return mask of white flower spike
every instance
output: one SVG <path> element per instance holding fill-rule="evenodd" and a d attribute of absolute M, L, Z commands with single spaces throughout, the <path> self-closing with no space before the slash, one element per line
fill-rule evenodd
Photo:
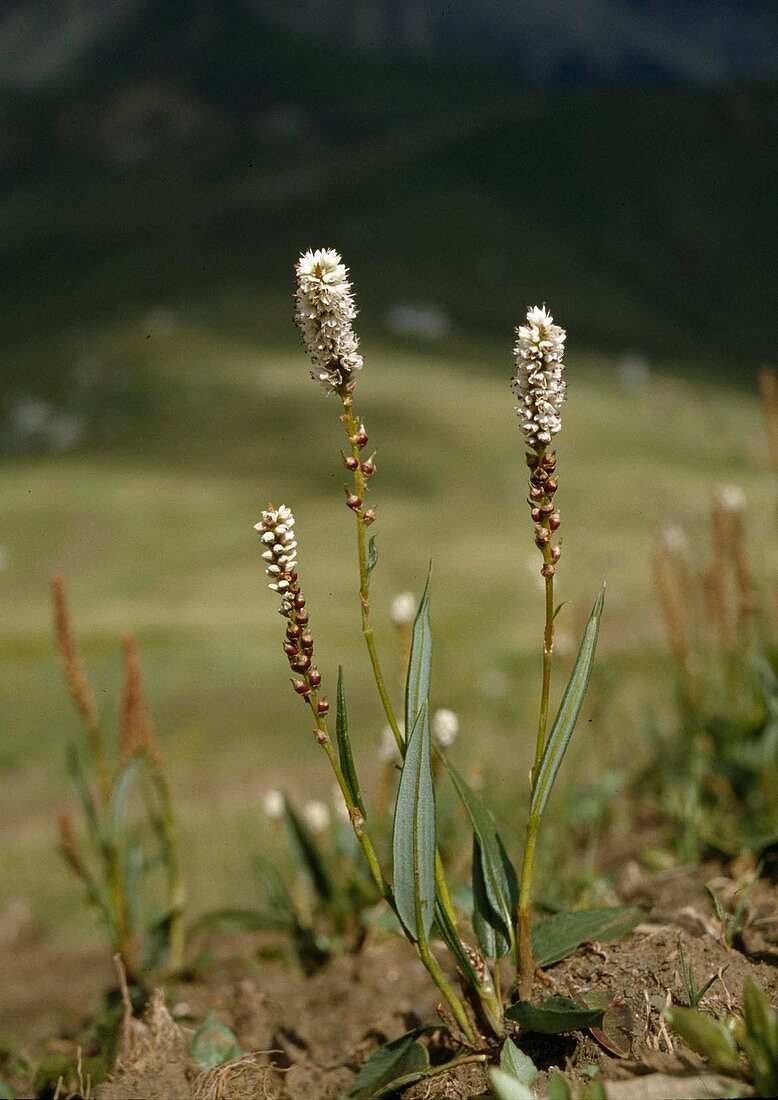
<path fill-rule="evenodd" d="M 262 513 L 262 519 L 253 527 L 260 535 L 262 546 L 262 558 L 266 563 L 266 573 L 269 579 L 268 587 L 283 597 L 288 594 L 296 564 L 297 552 L 297 543 L 294 536 L 295 519 L 290 508 L 282 505 L 277 509 L 270 503 Z"/>
<path fill-rule="evenodd" d="M 354 375 L 363 367 L 363 360 L 358 350 L 360 344 L 352 326 L 357 312 L 348 272 L 338 252 L 332 249 L 319 249 L 302 254 L 296 265 L 297 286 L 295 300 L 295 319 L 313 366 L 311 377 L 320 383 L 325 393 L 330 394 L 354 381 Z"/>
<path fill-rule="evenodd" d="M 284 814 L 285 804 L 285 799 L 283 793 L 277 789 L 270 789 L 265 794 L 263 800 L 263 810 L 265 815 L 269 820 L 274 821 L 280 820 Z"/>
<path fill-rule="evenodd" d="M 311 831 L 316 834 L 322 834 L 329 828 L 331 818 L 330 811 L 326 803 L 319 801 L 310 801 L 303 808 L 303 815 L 306 822 Z"/>
<path fill-rule="evenodd" d="M 511 384 L 519 403 L 516 409 L 528 444 L 536 450 L 549 444 L 561 428 L 560 408 L 565 398 L 566 383 L 563 378 L 564 366 L 563 358 L 566 335 L 565 330 L 553 323 L 553 316 L 543 307 L 532 307 L 527 311 L 526 324 L 516 328 L 517 342 L 514 349 L 516 371 Z"/>

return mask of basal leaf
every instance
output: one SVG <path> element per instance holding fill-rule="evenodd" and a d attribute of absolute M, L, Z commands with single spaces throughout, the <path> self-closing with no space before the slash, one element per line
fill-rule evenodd
<path fill-rule="evenodd" d="M 285 818 L 292 842 L 298 853 L 304 868 L 308 873 L 319 896 L 326 901 L 331 899 L 334 891 L 330 875 L 316 841 L 314 837 L 286 795 L 284 801 Z"/>
<path fill-rule="evenodd" d="M 604 586 L 595 603 L 581 643 L 577 659 L 566 688 L 557 714 L 549 734 L 534 783 L 530 805 L 530 813 L 534 815 L 542 814 L 569 743 L 584 700 L 594 660 L 605 591 Z"/>
<path fill-rule="evenodd" d="M 199 1070 L 204 1071 L 241 1057 L 242 1051 L 232 1030 L 210 1016 L 196 1031 L 192 1040 L 192 1057 Z"/>
<path fill-rule="evenodd" d="M 445 756 L 440 755 L 469 818 L 475 840 L 473 859 L 473 892 L 475 909 L 482 932 L 485 925 L 491 926 L 495 934 L 493 947 L 502 953 L 490 957 L 502 957 L 509 948 L 512 936 L 513 916 L 517 905 L 518 889 L 516 875 L 489 811 Z"/>
<path fill-rule="evenodd" d="M 266 898 L 271 910 L 278 914 L 283 914 L 290 917 L 294 915 L 295 909 L 291 896 L 283 880 L 273 864 L 261 857 L 257 856 L 254 861 L 255 869 Z"/>
<path fill-rule="evenodd" d="M 675 1006 L 670 1006 L 664 1010 L 663 1015 L 672 1028 L 691 1049 L 705 1057 L 720 1071 L 726 1073 L 736 1073 L 739 1065 L 739 1057 L 735 1041 L 730 1031 L 720 1022 L 702 1014 L 698 1010 Z"/>
<path fill-rule="evenodd" d="M 123 838 L 125 823 L 126 808 L 132 788 L 140 772 L 141 758 L 137 755 L 131 757 L 121 770 L 112 787 L 108 808 L 108 835 L 111 842 L 115 845 L 119 845 Z"/>
<path fill-rule="evenodd" d="M 413 628 L 411 650 L 409 660 L 406 684 L 405 713 L 405 731 L 412 730 L 424 704 L 429 699 L 432 647 L 430 616 L 430 588 L 431 564 Z"/>
<path fill-rule="evenodd" d="M 343 669 L 339 666 L 337 686 L 336 735 L 340 765 L 350 791 L 351 797 L 364 817 L 366 813 L 361 796 L 360 789 L 354 762 L 348 730 L 348 721 L 343 678 Z"/>
<path fill-rule="evenodd" d="M 500 1068 L 492 1067 L 489 1072 L 490 1083 L 496 1100 L 536 1100 L 534 1091 L 511 1074 Z"/>
<path fill-rule="evenodd" d="M 630 906 L 590 909 L 557 914 L 536 922 L 532 929 L 533 956 L 538 966 L 546 967 L 562 960 L 584 943 L 593 940 L 603 943 L 613 942 L 630 931 L 645 919 L 648 909 Z"/>
<path fill-rule="evenodd" d="M 349 1100 L 376 1100 L 377 1097 L 384 1096 L 393 1089 L 417 1080 L 429 1066 L 429 1060 L 426 1048 L 416 1041 L 426 1028 L 416 1028 L 378 1048 L 361 1070 L 354 1081 L 348 1094 Z"/>
<path fill-rule="evenodd" d="M 522 1051 L 509 1037 L 504 1043 L 500 1053 L 500 1068 L 505 1072 L 510 1074 L 527 1087 L 531 1087 L 538 1078 L 538 1070 L 531 1058 Z"/>
<path fill-rule="evenodd" d="M 433 922 L 432 935 L 443 940 L 453 955 L 466 980 L 473 986 L 478 986 L 480 982 L 472 961 L 463 944 L 456 928 L 452 923 L 446 906 L 436 896 L 435 913 L 435 921 Z"/>
<path fill-rule="evenodd" d="M 564 996 L 552 996 L 541 1004 L 535 1005 L 528 1001 L 519 1001 L 510 1006 L 505 1013 L 507 1018 L 519 1024 L 522 1030 L 550 1034 L 561 1034 L 601 1024 L 603 1017 L 603 1009 L 591 1009 L 579 1004 Z"/>
<path fill-rule="evenodd" d="M 498 960 L 503 958 L 511 948 L 504 918 L 496 912 L 490 902 L 486 887 L 481 850 L 476 834 L 473 839 L 472 872 L 472 889 L 473 903 L 472 924 L 480 947 L 487 958 Z"/>
<path fill-rule="evenodd" d="M 430 758 L 430 734 L 428 708 L 425 702 L 407 740 L 405 757 L 398 787 L 393 830 L 393 888 L 399 916 L 409 934 L 416 940 L 428 938 L 435 911 L 435 803 Z"/>

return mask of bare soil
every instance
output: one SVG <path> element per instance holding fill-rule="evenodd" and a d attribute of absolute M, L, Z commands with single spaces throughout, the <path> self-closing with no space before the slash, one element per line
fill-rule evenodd
<path fill-rule="evenodd" d="M 286 965 L 258 961 L 257 940 L 245 936 L 211 941 L 214 958 L 201 974 L 152 1000 L 143 1021 L 133 1020 L 123 1037 L 113 1074 L 95 1090 L 98 1100 L 126 1098 L 208 1100 L 336 1098 L 346 1095 L 358 1069 L 378 1046 L 414 1026 L 439 1022 L 435 989 L 410 947 L 398 938 L 369 938 L 358 954 L 338 957 L 311 978 Z M 560 1037 L 521 1035 L 521 1046 L 539 1066 L 541 1092 L 547 1071 L 555 1067 L 583 1080 L 592 1066 L 598 1066 L 614 1100 L 656 1096 L 697 1096 L 716 1085 L 701 1078 L 702 1066 L 667 1030 L 660 1014 L 666 1003 L 683 1001 L 678 955 L 679 939 L 700 985 L 715 973 L 720 975 L 703 1002 L 712 1013 L 737 1009 L 746 976 L 752 976 L 778 1003 L 778 887 L 761 880 L 751 894 L 745 928 L 732 947 L 726 944 L 704 886 L 711 883 L 725 905 L 731 903 L 751 869 L 708 865 L 648 875 L 635 863 L 628 863 L 617 886 L 621 900 L 651 905 L 648 920 L 617 944 L 590 944 L 538 977 L 537 998 L 560 993 L 579 999 L 595 994 L 618 1003 L 627 1027 L 615 1037 L 586 1033 Z M 108 964 L 100 953 L 64 952 L 36 939 L 12 952 L 0 947 L 0 1021 L 11 1021 L 15 1035 L 24 1036 L 21 1053 L 73 1049 L 75 1036 L 115 981 Z M 209 1013 L 234 1030 L 245 1057 L 202 1074 L 191 1060 L 191 1033 Z M 489 1091 L 484 1067 L 472 1065 L 417 1083 L 402 1094 L 404 1100 L 477 1097 Z M 430 1035 L 432 1061 L 447 1061 L 453 1054 L 442 1028 Z M 32 1095 L 31 1080 L 16 1080 L 17 1096 Z"/>

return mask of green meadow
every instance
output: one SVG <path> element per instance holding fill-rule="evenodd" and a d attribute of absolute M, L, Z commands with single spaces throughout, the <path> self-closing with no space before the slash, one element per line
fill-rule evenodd
<path fill-rule="evenodd" d="M 207 306 L 178 312 L 171 321 L 106 324 L 26 343 L 15 356 L 56 366 L 65 401 L 92 411 L 83 441 L 63 452 L 20 451 L 0 464 L 3 561 L 0 614 L 5 713 L 0 751 L 0 879 L 3 898 L 25 895 L 55 936 L 75 939 L 92 934 L 79 887 L 55 854 L 56 814 L 76 805 L 64 771 L 67 745 L 80 732 L 54 654 L 48 593 L 50 572 L 63 570 L 82 649 L 109 736 L 117 729 L 120 697 L 120 635 L 132 630 L 141 648 L 147 692 L 180 815 L 192 908 L 244 902 L 255 895 L 249 856 L 266 838 L 260 800 L 269 786 L 289 786 L 301 797 L 330 797 L 331 780 L 302 706 L 289 689 L 275 596 L 267 590 L 253 525 L 267 501 L 290 504 L 297 515 L 300 570 L 325 685 L 333 696 L 338 664 L 344 665 L 357 760 L 371 788 L 382 721 L 359 631 L 353 518 L 344 506 L 339 406 L 311 381 L 293 330 L 280 327 L 289 305 L 259 297 L 253 323 L 216 323 Z M 433 562 L 434 705 L 457 709 L 463 722 L 455 758 L 482 766 L 506 818 L 525 794 L 536 712 L 542 596 L 525 497 L 526 469 L 510 391 L 512 333 L 499 340 L 456 334 L 433 347 L 367 334 L 356 403 L 377 453 L 377 473 L 371 484 L 379 558 L 371 585 L 378 643 L 390 674 L 396 670 L 388 606 L 399 590 L 421 591 L 429 560 Z M 654 360 L 644 385 L 624 389 L 615 359 L 585 351 L 571 328 L 567 361 L 568 397 L 558 449 L 563 550 L 559 572 L 560 634 L 556 694 L 597 590 L 607 580 L 607 602 L 595 679 L 563 778 L 569 784 L 636 761 L 645 742 L 646 714 L 664 714 L 674 695 L 673 671 L 665 655 L 651 572 L 651 546 L 667 521 L 686 525 L 695 561 L 706 557 L 709 494 L 717 484 L 741 484 L 749 498 L 749 548 L 759 577 L 774 577 L 778 559 L 771 533 L 775 501 L 755 387 L 733 388 L 675 362 Z M 86 361 L 122 384 L 121 398 L 95 397 L 76 366 Z"/>

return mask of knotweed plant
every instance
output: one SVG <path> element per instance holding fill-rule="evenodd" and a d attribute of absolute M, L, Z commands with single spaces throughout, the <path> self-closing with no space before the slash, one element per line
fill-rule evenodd
<path fill-rule="evenodd" d="M 179 861 L 176 824 L 162 757 L 145 701 L 138 647 L 129 633 L 122 639 L 124 676 L 118 744 L 111 751 L 105 742 L 100 717 L 72 627 L 63 578 L 57 573 L 52 579 L 55 635 L 67 685 L 86 732 L 86 745 L 72 744 L 68 756 L 69 773 L 82 811 L 84 828 L 78 829 L 71 813 L 59 815 L 59 846 L 61 854 L 83 885 L 86 897 L 104 925 L 112 952 L 119 955 L 129 980 L 146 989 L 162 975 L 178 974 L 183 964 L 185 889 Z"/>
<path fill-rule="evenodd" d="M 304 253 L 296 264 L 296 319 L 311 366 L 311 377 L 338 406 L 345 437 L 341 458 L 347 477 L 343 495 L 354 522 L 362 634 L 388 731 L 382 752 L 387 766 L 398 770 L 390 860 L 381 861 L 375 836 L 381 825 L 364 801 L 348 733 L 343 672 L 338 676 L 335 734 L 331 735 L 324 678 L 314 658 L 314 639 L 296 555 L 305 547 L 290 507 L 269 504 L 256 525 L 270 588 L 280 599 L 279 612 L 286 622 L 283 645 L 290 666 L 292 686 L 310 712 L 315 739 L 327 755 L 373 883 L 441 992 L 440 1014 L 468 1051 L 457 1057 L 485 1059 L 484 1046 L 506 1035 L 506 1022 L 556 1031 L 587 1026 L 598 1014 L 561 997 L 540 1008 L 530 1003 L 535 968 L 559 960 L 588 938 L 609 939 L 634 925 L 640 916 L 631 910 L 591 910 L 531 924 L 534 853 L 540 821 L 580 711 L 594 658 L 603 600 L 600 593 L 588 622 L 575 666 L 555 718 L 549 721 L 554 621 L 554 577 L 560 557 L 557 460 L 551 445 L 562 427 L 565 334 L 544 307 L 531 309 L 517 332 L 514 384 L 529 470 L 528 498 L 545 591 L 546 618 L 542 648 L 542 677 L 525 844 L 520 881 L 488 810 L 448 757 L 448 750 L 458 732 L 458 720 L 450 710 L 432 711 L 430 700 L 431 660 L 430 576 L 414 615 L 405 594 L 392 607 L 400 664 L 405 666 L 404 707 L 396 709 L 380 659 L 373 630 L 370 582 L 378 560 L 375 541 L 367 532 L 377 517 L 372 495 L 377 466 L 375 451 L 367 453 L 369 439 L 365 420 L 355 409 L 357 383 L 364 366 L 354 325 L 358 313 L 347 268 L 335 250 L 321 249 Z M 447 775 L 461 801 L 471 836 L 473 912 L 469 921 L 456 911 L 438 847 L 435 787 Z M 433 1072 L 415 1034 L 410 1034 L 402 1052 L 415 1062 L 413 1080 Z M 368 1097 L 375 1064 L 367 1063 L 351 1095 Z M 446 948 L 457 975 L 456 983 L 437 955 Z"/>

